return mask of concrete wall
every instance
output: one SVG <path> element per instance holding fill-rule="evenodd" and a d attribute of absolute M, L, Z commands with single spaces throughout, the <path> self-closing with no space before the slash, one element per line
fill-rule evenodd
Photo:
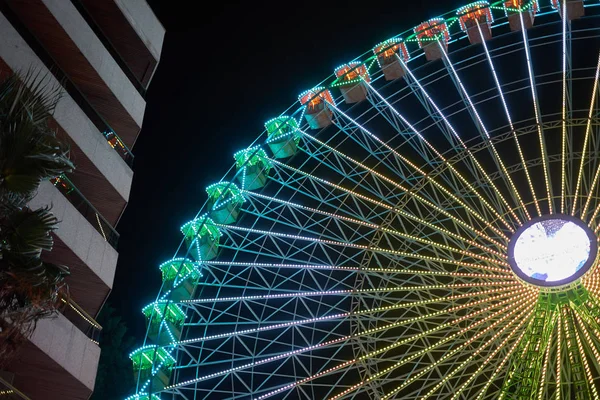
<path fill-rule="evenodd" d="M 154 14 L 152 10 L 145 0 L 114 0 L 115 2 L 132 26 L 156 60 L 159 62 L 165 33 L 164 28 Z"/>
<path fill-rule="evenodd" d="M 64 93 L 56 108 L 54 118 L 69 135 L 121 196 L 127 201 L 129 197 L 133 176 L 133 172 L 116 152 L 112 149 L 103 136 L 85 114 L 67 93 Z M 0 14 L 0 56 L 13 71 L 26 71 L 31 68 L 40 72 L 51 86 L 55 87 L 60 86 L 58 82 L 1 13 Z M 71 2 L 61 2 L 65 4 Z"/>
<path fill-rule="evenodd" d="M 77 10 L 70 1 L 60 0 L 42 0 L 45 5 L 96 71 L 136 123 L 141 128 L 146 105 L 145 101 L 127 77 Z"/>
<path fill-rule="evenodd" d="M 87 267 L 105 283 L 108 287 L 112 288 L 118 256 L 117 252 L 77 210 L 50 182 L 42 182 L 36 196 L 29 204 L 32 209 L 52 205 L 52 211 L 61 223 L 55 233 L 75 255 L 85 263 Z"/>
<path fill-rule="evenodd" d="M 87 337 L 62 315 L 60 314 L 55 318 L 50 318 L 39 321 L 33 335 L 30 340 L 32 343 L 73 376 L 91 390 L 93 390 L 96 376 L 100 353 L 100 348 Z"/>

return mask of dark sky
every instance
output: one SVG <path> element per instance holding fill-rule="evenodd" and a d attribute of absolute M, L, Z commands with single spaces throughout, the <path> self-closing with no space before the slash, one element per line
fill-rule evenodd
<path fill-rule="evenodd" d="M 160 283 L 158 265 L 172 257 L 182 237 L 178 227 L 194 217 L 206 198 L 205 187 L 221 179 L 233 162 L 232 153 L 249 145 L 262 132 L 264 121 L 278 115 L 295 102 L 299 93 L 314 86 L 333 72 L 334 68 L 369 50 L 378 43 L 427 20 L 469 2 L 450 0 L 333 2 L 329 1 L 278 2 L 276 6 L 267 7 L 254 2 L 237 3 L 221 1 L 210 2 L 210 8 L 201 8 L 188 0 L 147 0 L 167 30 L 159 67 L 148 92 L 145 118 L 141 134 L 133 150 L 135 157 L 133 185 L 129 204 L 118 226 L 120 234 L 119 257 L 113 291 L 109 301 L 120 311 L 138 342 L 142 343 L 145 330 L 141 308 L 155 299 Z"/>

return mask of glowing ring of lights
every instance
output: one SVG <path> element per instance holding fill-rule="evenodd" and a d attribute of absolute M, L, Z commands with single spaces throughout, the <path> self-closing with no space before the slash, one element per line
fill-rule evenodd
<path fill-rule="evenodd" d="M 512 235 L 508 248 L 508 258 L 512 271 L 522 280 L 530 284 L 541 287 L 559 287 L 573 283 L 583 276 L 594 264 L 598 250 L 597 239 L 593 231 L 581 220 L 572 216 L 563 214 L 554 214 L 534 218 L 523 225 Z M 558 260 L 554 259 L 564 254 L 561 250 L 584 251 L 571 259 L 572 263 L 579 262 L 574 271 L 563 278 L 561 273 L 556 273 L 557 279 L 551 279 L 548 273 L 552 271 L 552 264 L 557 265 Z M 568 237 L 573 238 L 573 235 L 585 235 L 589 241 L 589 248 L 583 248 L 581 243 L 571 243 L 576 246 L 570 246 L 563 241 Z M 547 280 L 534 277 L 525 270 L 531 262 L 538 262 L 536 273 L 546 272 Z M 540 258 L 533 258 L 527 259 L 523 252 L 527 249 L 523 246 L 529 246 L 530 251 L 534 253 L 538 250 L 543 251 Z M 553 227 L 549 226 L 552 221 L 560 221 L 564 222 L 556 230 L 547 234 L 541 231 Z M 550 262 L 540 262 L 541 257 L 549 257 L 554 258 Z M 559 246 L 556 248 L 557 240 L 561 240 L 556 235 L 562 230 L 562 243 L 558 242 Z M 563 228 L 570 227 L 571 231 L 567 233 Z M 573 230 L 573 224 L 577 229 Z M 526 236 L 528 232 L 530 237 Z"/>

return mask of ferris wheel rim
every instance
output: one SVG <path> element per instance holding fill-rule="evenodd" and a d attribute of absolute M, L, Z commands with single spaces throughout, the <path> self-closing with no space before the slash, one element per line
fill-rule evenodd
<path fill-rule="evenodd" d="M 235 174 L 232 178 L 230 174 L 231 173 L 229 173 L 220 181 L 229 183 L 234 181 L 235 179 Z M 258 140 L 266 134 L 263 131 L 263 135 L 259 136 L 254 143 L 257 143 Z M 199 211 L 197 218 L 200 217 L 201 219 L 202 210 L 200 213 Z M 450 56 L 455 54 L 451 52 L 447 55 Z M 235 168 L 235 163 L 234 165 L 230 171 L 233 171 L 233 168 Z M 296 115 L 297 111 L 292 114 L 292 115 Z M 471 140 L 476 141 L 476 137 Z M 204 207 L 203 205 L 203 210 L 206 206 L 206 202 Z M 182 242 L 181 248 L 184 244 L 184 242 Z M 186 259 L 187 257 L 190 254 L 186 254 Z M 347 111 L 351 110 L 351 108 L 350 107 Z M 463 110 L 466 110 L 466 105 L 465 107 Z M 451 150 L 448 150 L 449 154 Z M 293 106 L 289 108 L 291 109 Z M 231 177 L 231 179 L 227 178 Z M 157 297 L 157 301 L 159 300 Z M 381 78 L 381 76 L 378 77 Z M 480 149 L 483 150 L 483 149 L 484 148 Z"/>

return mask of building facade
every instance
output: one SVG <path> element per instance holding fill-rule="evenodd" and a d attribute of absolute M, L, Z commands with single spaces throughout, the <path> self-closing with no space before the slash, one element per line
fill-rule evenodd
<path fill-rule="evenodd" d="M 133 155 L 131 151 L 141 129 L 146 104 L 145 95 L 159 61 L 165 31 L 145 0 L 0 0 L 0 77 L 16 72 L 38 71 L 50 85 L 62 85 L 64 90 L 50 123 L 71 146 L 71 157 L 77 168 L 73 173 L 42 184 L 32 208 L 52 204 L 52 210 L 61 223 L 55 234 L 55 248 L 47 257 L 48 261 L 69 266 L 72 274 L 68 277 L 71 299 L 59 317 L 42 321 L 16 361 L 0 374 L 0 391 L 13 391 L 31 399 L 87 399 L 93 391 L 100 351 L 96 339 L 101 328 L 94 320 L 111 291 L 118 256 L 117 245 L 119 236 L 115 228 L 127 204 L 133 177 Z"/>

